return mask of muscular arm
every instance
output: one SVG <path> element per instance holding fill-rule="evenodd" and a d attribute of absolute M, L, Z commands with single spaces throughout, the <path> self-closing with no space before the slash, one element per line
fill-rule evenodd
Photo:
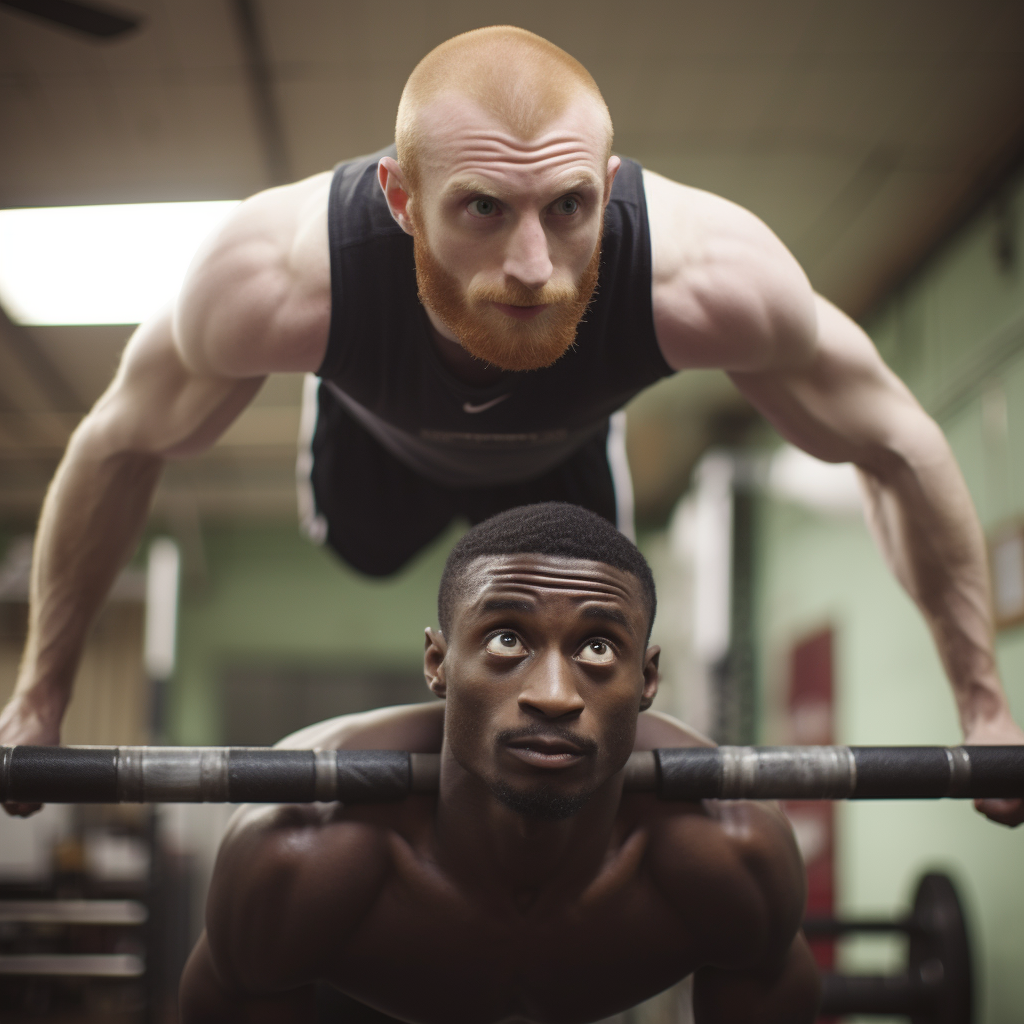
<path fill-rule="evenodd" d="M 995 665 L 987 564 L 982 532 L 966 486 L 942 431 L 884 362 L 863 330 L 823 298 L 814 295 L 801 269 L 775 236 L 751 214 L 716 197 L 645 174 L 649 204 L 661 214 L 651 219 L 654 260 L 653 297 L 659 344 L 672 367 L 716 366 L 726 370 L 739 389 L 787 439 L 821 460 L 854 463 L 863 479 L 870 529 L 893 572 L 921 610 L 929 626 L 952 687 L 965 739 L 969 743 L 1023 743 L 1024 733 L 1013 722 Z M 1024 803 L 986 800 L 979 806 L 991 817 L 1014 825 L 1024 819 Z"/>
<path fill-rule="evenodd" d="M 693 996 L 694 1017 L 696 1024 L 796 1024 L 813 1021 L 817 1015 L 820 985 L 816 964 L 803 935 L 798 933 L 781 956 L 765 957 L 765 962 L 743 972 L 710 967 L 695 972 Z"/>
<path fill-rule="evenodd" d="M 858 468 L 863 482 L 870 528 L 891 569 L 921 610 L 929 626 L 952 687 L 966 743 L 1023 743 L 1024 733 L 1014 724 L 995 664 L 988 570 L 982 531 L 961 474 L 944 434 L 882 360 L 865 332 L 820 296 L 816 301 L 817 341 L 812 355 L 795 366 L 767 372 L 731 374 L 738 387 L 788 439 L 819 458 L 833 462 L 850 461 Z M 1024 820 L 1024 808 L 1019 801 L 984 801 L 979 805 L 991 817 L 1012 825 Z"/>
<path fill-rule="evenodd" d="M 381 831 L 363 823 L 346 820 L 340 807 L 307 806 L 247 806 L 233 818 L 219 850 L 207 901 L 206 928 L 189 961 L 181 981 L 180 1000 L 184 1024 L 215 1022 L 306 1021 L 311 1019 L 312 985 L 374 904 L 390 866 L 389 847 Z"/>
<path fill-rule="evenodd" d="M 114 381 L 75 431 L 44 502 L 34 551 L 28 638 L 14 694 L 0 717 L 0 743 L 58 743 L 61 721 L 86 635 L 112 582 L 139 540 L 164 461 L 197 453 L 210 446 L 252 398 L 269 371 L 315 368 L 325 340 L 330 301 L 324 272 L 317 273 L 315 232 L 318 179 L 250 199 L 196 258 L 178 301 L 138 328 L 128 344 Z"/>
<path fill-rule="evenodd" d="M 664 812 L 663 827 L 655 827 L 651 864 L 662 891 L 677 910 L 705 964 L 694 975 L 693 1007 L 697 1024 L 810 1024 L 816 1014 L 819 995 L 818 971 L 799 929 L 804 907 L 806 873 L 789 824 L 775 805 L 742 801 L 706 801 L 701 814 L 680 809 Z"/>

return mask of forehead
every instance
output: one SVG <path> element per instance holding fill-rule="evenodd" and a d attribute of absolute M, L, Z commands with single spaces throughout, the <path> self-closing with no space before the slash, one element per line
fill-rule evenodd
<path fill-rule="evenodd" d="M 631 622 L 636 618 L 638 630 L 646 623 L 647 610 L 639 580 L 631 574 L 601 562 L 557 556 L 523 554 L 519 555 L 485 556 L 477 559 L 464 572 L 456 617 L 484 614 L 496 607 L 520 607 L 522 611 L 540 610 L 547 605 L 555 604 L 569 608 L 595 605 L 613 609 Z"/>
<path fill-rule="evenodd" d="M 435 98 L 419 113 L 422 142 L 417 153 L 420 177 L 431 192 L 443 192 L 460 183 L 478 181 L 496 190 L 526 192 L 562 181 L 588 179 L 596 188 L 603 188 L 608 141 L 603 122 L 593 98 L 583 95 L 570 101 L 565 110 L 531 139 L 518 138 L 498 117 L 466 97 L 449 92 Z"/>

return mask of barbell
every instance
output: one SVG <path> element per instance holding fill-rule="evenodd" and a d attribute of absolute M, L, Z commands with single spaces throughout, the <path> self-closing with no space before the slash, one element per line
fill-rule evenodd
<path fill-rule="evenodd" d="M 88 803 L 159 802 L 303 803 L 317 801 L 384 802 L 437 790 L 441 755 L 383 750 L 292 750 L 236 747 L 82 746 L 0 746 L 0 802 Z M 625 789 L 652 792 L 667 800 L 732 799 L 903 799 L 1024 797 L 1024 746 L 890 747 L 807 746 L 803 747 L 724 746 L 709 748 L 665 748 L 631 754 L 625 769 Z"/>

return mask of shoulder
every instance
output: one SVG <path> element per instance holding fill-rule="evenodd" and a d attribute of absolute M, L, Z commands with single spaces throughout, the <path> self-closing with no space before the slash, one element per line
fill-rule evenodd
<path fill-rule="evenodd" d="M 390 872 L 393 848 L 389 829 L 362 816 L 350 818 L 336 805 L 249 806 L 241 809 L 232 821 L 219 851 L 208 898 L 207 925 L 210 948 L 220 974 L 243 991 L 269 991 L 304 983 L 315 977 L 320 964 L 321 950 L 348 940 L 375 903 Z"/>
<path fill-rule="evenodd" d="M 645 169 L 644 176 L 652 250 L 652 292 L 656 330 L 665 359 L 676 369 L 701 366 L 753 372 L 804 360 L 816 337 L 813 291 L 800 265 L 775 234 L 755 214 L 721 197 L 672 181 Z"/>
<path fill-rule="evenodd" d="M 708 962 L 724 967 L 741 967 L 761 960 L 768 949 L 788 946 L 800 925 L 805 897 L 805 871 L 791 828 L 782 814 L 773 805 L 744 801 L 705 801 L 696 813 L 692 805 L 662 804 L 654 811 L 649 855 L 653 877 L 664 897 L 685 920 L 699 922 Z"/>
<path fill-rule="evenodd" d="M 326 341 L 330 312 L 330 266 L 327 233 L 327 210 L 332 174 L 325 172 L 299 182 L 267 190 L 244 200 L 200 248 L 189 268 L 175 307 L 174 322 L 183 357 L 192 370 L 229 376 L 253 376 L 273 372 L 315 369 Z"/>
<path fill-rule="evenodd" d="M 443 737 L 444 705 L 441 701 L 415 704 L 391 706 L 336 717 L 306 727 L 280 740 L 275 746 L 287 749 L 368 749 L 403 750 L 421 753 L 436 753 L 440 751 Z"/>

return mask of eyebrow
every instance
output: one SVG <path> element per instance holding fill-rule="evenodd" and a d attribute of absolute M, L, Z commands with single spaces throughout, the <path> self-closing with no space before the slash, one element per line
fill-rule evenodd
<path fill-rule="evenodd" d="M 585 619 L 592 619 L 619 624 L 632 635 L 634 630 L 626 615 L 618 609 L 604 607 L 596 605 L 588 605 L 581 609 L 580 616 Z M 488 598 L 480 608 L 483 613 L 499 611 L 517 611 L 528 613 L 535 611 L 535 606 L 532 602 L 510 598 Z"/>
<path fill-rule="evenodd" d="M 455 178 L 445 186 L 444 192 L 445 196 L 454 196 L 462 194 L 481 193 L 501 199 L 507 196 L 507 192 L 492 182 L 473 177 Z M 557 195 L 561 196 L 574 191 L 583 191 L 589 189 L 596 191 L 601 187 L 593 175 L 586 173 L 569 177 L 557 183 Z"/>
<path fill-rule="evenodd" d="M 527 601 L 510 598 L 489 598 L 481 607 L 481 612 L 506 611 L 519 611 L 528 613 L 534 611 L 535 607 L 533 603 Z"/>
<path fill-rule="evenodd" d="M 586 607 L 581 610 L 581 617 L 588 619 L 594 619 L 614 622 L 620 625 L 632 634 L 634 631 L 632 626 L 624 613 L 618 609 L 608 608 L 592 605 Z"/>

